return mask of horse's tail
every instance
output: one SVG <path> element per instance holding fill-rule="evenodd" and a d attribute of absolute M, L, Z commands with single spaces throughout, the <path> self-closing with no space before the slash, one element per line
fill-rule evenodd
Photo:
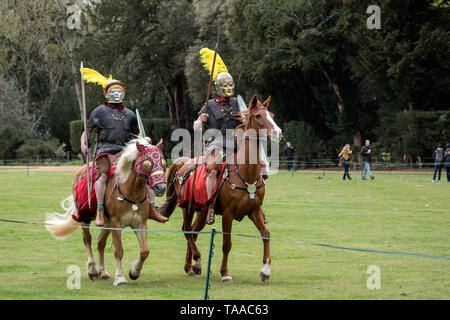
<path fill-rule="evenodd" d="M 72 216 L 76 211 L 76 207 L 73 198 L 73 196 L 69 196 L 61 202 L 61 206 L 64 210 L 66 212 L 62 214 L 56 213 L 46 213 L 46 218 L 45 222 L 47 231 L 48 231 L 57 239 L 64 239 L 74 233 L 78 228 L 81 224 L 73 219 Z"/>
<path fill-rule="evenodd" d="M 168 175 L 167 180 L 168 184 L 166 194 L 166 199 L 164 203 L 158 208 L 159 213 L 165 217 L 169 218 L 174 211 L 176 207 L 177 203 L 177 196 L 175 188 L 175 175 L 178 170 L 183 166 L 185 162 L 189 161 L 190 159 L 186 157 L 180 157 L 174 161 L 168 170 Z"/>

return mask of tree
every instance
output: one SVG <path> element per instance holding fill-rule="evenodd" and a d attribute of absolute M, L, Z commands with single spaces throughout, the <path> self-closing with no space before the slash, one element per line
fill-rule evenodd
<path fill-rule="evenodd" d="M 187 48 L 192 44 L 197 35 L 196 26 L 192 22 L 194 18 L 194 11 L 191 1 L 160 1 L 156 0 L 148 1 L 105 0 L 98 4 L 92 12 L 91 18 L 95 31 L 90 34 L 84 45 L 84 53 L 91 64 L 108 71 L 117 78 L 123 79 L 127 85 L 127 97 L 131 101 L 145 100 L 146 92 L 159 88 L 164 92 L 170 118 L 175 126 L 185 128 L 192 128 L 192 103 L 189 96 L 185 72 L 185 56 Z"/>
<path fill-rule="evenodd" d="M 49 14 L 52 2 L 40 0 L 36 1 L 25 1 L 9 0 L 7 6 L 4 11 L 0 12 L 0 17 L 2 21 L 2 27 L 0 30 L 0 36 L 4 45 L 3 55 L 6 60 L 10 61 L 10 69 L 7 70 L 9 75 L 15 77 L 19 84 L 24 78 L 25 98 L 25 105 L 29 112 L 31 105 L 31 93 L 33 77 L 37 72 L 38 65 L 41 60 L 40 54 L 44 51 L 48 43 L 48 31 L 47 26 L 50 20 Z"/>

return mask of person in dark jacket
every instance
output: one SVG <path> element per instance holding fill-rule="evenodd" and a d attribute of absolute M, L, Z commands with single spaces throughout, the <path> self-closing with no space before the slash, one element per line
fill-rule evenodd
<path fill-rule="evenodd" d="M 441 172 L 443 165 L 444 154 L 442 145 L 438 145 L 436 150 L 433 152 L 432 157 L 434 160 L 434 172 L 432 181 L 434 184 L 436 177 L 437 174 L 438 176 L 438 182 L 440 182 L 441 178 Z"/>
<path fill-rule="evenodd" d="M 368 174 L 373 181 L 374 177 L 374 176 L 371 171 L 371 166 L 370 166 L 372 151 L 370 144 L 370 140 L 366 140 L 365 142 L 365 146 L 362 148 L 360 153 L 363 159 L 364 165 L 364 167 L 362 173 L 362 180 L 366 180 L 366 174 Z"/>
<path fill-rule="evenodd" d="M 450 143 L 447 143 L 446 145 L 446 149 L 443 160 L 446 170 L 447 178 L 447 182 L 450 182 Z"/>
<path fill-rule="evenodd" d="M 283 154 L 287 162 L 287 168 L 290 172 L 293 167 L 292 165 L 294 157 L 294 153 L 295 153 L 294 149 L 291 144 L 291 142 L 287 142 L 286 146 L 283 152 Z"/>

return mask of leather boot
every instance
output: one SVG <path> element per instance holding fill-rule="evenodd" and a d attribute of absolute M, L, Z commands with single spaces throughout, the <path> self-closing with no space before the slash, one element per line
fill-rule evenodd
<path fill-rule="evenodd" d="M 215 214 L 213 204 L 209 206 L 207 215 L 206 219 L 206 223 L 209 225 L 210 225 L 214 224 L 215 220 Z"/>
<path fill-rule="evenodd" d="M 169 219 L 168 218 L 163 216 L 158 212 L 157 207 L 151 204 L 150 203 L 149 210 L 148 219 L 152 219 L 158 222 L 166 223 Z"/>
<path fill-rule="evenodd" d="M 104 207 L 102 204 L 97 206 L 96 218 L 95 220 L 96 226 L 104 226 L 105 223 L 104 218 Z"/>

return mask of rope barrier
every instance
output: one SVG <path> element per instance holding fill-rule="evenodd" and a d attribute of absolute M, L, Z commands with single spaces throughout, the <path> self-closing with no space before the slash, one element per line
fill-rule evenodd
<path fill-rule="evenodd" d="M 311 242 L 274 238 L 270 238 L 252 235 L 249 235 L 237 233 L 229 233 L 217 231 L 214 230 L 214 234 L 225 234 L 235 236 L 251 238 L 263 240 L 278 241 L 288 243 L 325 247 L 333 249 L 337 249 L 354 251 L 387 254 L 398 255 L 402 255 L 414 257 L 428 258 L 450 260 L 450 257 L 446 256 L 430 255 L 424 254 L 382 250 L 350 247 Z M 186 231 L 164 230 L 140 229 L 124 228 L 98 227 L 80 225 L 82 226 L 72 226 L 75 228 L 82 227 L 80 228 L 98 229 L 128 231 L 136 231 L 158 233 L 167 233 L 190 234 L 212 234 L 208 231 Z M 17 223 L 35 225 L 53 225 L 48 223 L 32 222 L 4 219 L 0 219 L 0 222 Z"/>
<path fill-rule="evenodd" d="M 310 242 L 283 239 L 271 238 L 256 236 L 241 234 L 234 233 L 216 232 L 218 233 L 227 234 L 235 236 L 239 236 L 243 237 L 254 238 L 265 240 L 276 241 L 306 245 L 318 246 L 322 247 L 326 247 L 334 249 L 338 249 L 355 251 L 366 252 L 378 253 L 399 255 L 403 255 L 416 257 L 429 258 L 441 259 L 450 260 L 450 257 L 444 256 L 431 255 L 411 253 L 402 252 L 371 249 L 358 248 L 343 246 Z"/>
<path fill-rule="evenodd" d="M 89 226 L 82 225 L 78 226 L 69 226 L 67 227 L 78 228 L 95 229 L 112 230 L 141 232 L 158 233 L 171 233 L 194 234 L 210 234 L 210 232 L 204 231 L 197 232 L 193 231 L 186 231 L 164 230 L 141 229 L 125 228 L 119 228 L 105 227 Z M 0 222 L 19 223 L 23 224 L 38 225 L 55 225 L 53 224 L 41 222 L 32 222 L 13 220 L 4 219 L 0 219 Z"/>

